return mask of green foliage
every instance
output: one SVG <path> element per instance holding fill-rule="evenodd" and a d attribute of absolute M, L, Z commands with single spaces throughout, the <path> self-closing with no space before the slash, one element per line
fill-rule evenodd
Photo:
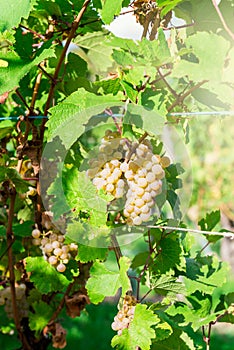
<path fill-rule="evenodd" d="M 91 276 L 88 281 L 86 286 L 90 299 L 92 303 L 96 304 L 103 301 L 106 296 L 115 295 L 118 289 L 122 286 L 122 295 L 124 295 L 130 288 L 129 280 L 127 276 L 127 271 L 130 264 L 129 259 L 125 257 L 121 257 L 119 262 L 120 266 L 120 269 L 118 273 L 108 270 L 103 263 L 99 262 L 95 262 L 90 271 Z"/>
<path fill-rule="evenodd" d="M 143 350 L 149 350 L 151 343 L 151 339 L 155 338 L 155 333 L 151 327 L 157 324 L 159 321 L 158 316 L 154 315 L 152 311 L 148 309 L 146 305 L 138 304 L 135 309 L 134 318 L 129 327 L 129 328 L 124 330 L 121 336 L 116 335 L 112 340 L 112 346 L 117 349 L 130 350 L 134 350 L 138 346 Z"/>
<path fill-rule="evenodd" d="M 43 257 L 27 257 L 26 260 L 26 270 L 32 273 L 31 277 L 31 281 L 34 282 L 37 288 L 40 292 L 45 294 L 52 292 L 60 291 L 68 286 L 70 282 L 65 276 L 59 273 L 51 266 L 45 261 Z"/>
<path fill-rule="evenodd" d="M 120 104 L 120 98 L 113 96 L 98 96 L 95 94 L 86 91 L 82 88 L 72 94 L 60 104 L 59 104 L 51 109 L 51 117 L 47 124 L 49 137 L 53 138 L 57 136 L 61 139 L 66 148 L 69 149 L 79 136 L 83 134 L 86 129 L 84 125 L 87 124 L 91 117 L 94 115 L 104 112 L 105 108 Z M 72 126 L 75 122 L 75 127 Z"/>
<path fill-rule="evenodd" d="M 234 324 L 234 289 L 229 267 L 211 249 L 216 249 L 223 236 L 221 218 L 224 212 L 231 225 L 233 220 L 233 196 L 231 192 L 233 156 L 232 122 L 223 120 L 219 127 L 214 127 L 214 118 L 194 120 L 174 113 L 209 111 L 216 112 L 233 109 L 233 73 L 234 51 L 230 35 L 220 19 L 212 1 L 162 0 L 148 2 L 140 1 L 131 4 L 133 15 L 142 26 L 143 34 L 141 40 L 118 38 L 105 28 L 130 4 L 128 0 L 96 0 L 83 2 L 66 0 L 31 0 L 7 1 L 0 0 L 0 116 L 6 120 L 0 122 L 0 347 L 12 350 L 31 347 L 37 349 L 62 348 L 66 346 L 64 327 L 69 334 L 72 317 L 80 337 L 89 317 L 99 330 L 94 339 L 86 334 L 85 346 L 91 349 L 100 343 L 100 349 L 113 348 L 127 350 L 166 350 L 193 350 L 202 348 L 202 341 L 209 341 L 213 348 L 213 325 L 223 322 Z M 184 161 L 185 147 L 178 147 L 171 128 L 164 127 L 172 124 L 191 149 L 194 191 L 190 204 L 184 203 L 190 196 L 186 176 L 190 176 L 188 161 Z M 95 318 L 92 314 L 103 300 L 120 295 L 118 315 L 115 311 Z M 152 149 L 155 164 L 160 164 L 144 174 L 149 164 L 142 158 L 142 164 L 134 163 L 135 154 L 140 154 L 139 143 Z M 219 8 L 229 28 L 232 24 L 233 1 L 220 1 Z M 194 225 L 206 233 L 207 244 L 201 249 L 199 239 L 189 231 L 193 220 Z M 149 216 L 148 221 L 141 219 L 139 226 L 126 212 L 126 201 L 129 209 L 139 219 L 138 211 Z M 174 14 L 185 21 L 184 28 L 164 28 L 174 24 Z M 102 183 L 104 176 L 110 191 L 104 185 L 96 186 L 94 179 Z M 117 186 L 120 182 L 123 186 L 123 195 L 118 197 Z M 139 191 L 138 201 L 132 200 L 131 193 Z M 99 337 L 109 331 L 107 344 Z M 128 179 L 133 175 L 135 187 L 130 188 Z M 120 178 L 116 180 L 113 174 L 120 169 Z M 221 235 L 212 235 L 213 230 L 219 231 Z M 125 165 L 131 170 L 122 171 Z M 194 221 L 194 213 L 199 213 Z M 209 255 L 205 249 L 209 245 Z"/>
<path fill-rule="evenodd" d="M 35 302 L 32 304 L 33 310 L 34 311 L 29 314 L 29 324 L 31 329 L 36 331 L 38 335 L 41 332 L 48 323 L 53 313 L 53 311 L 52 307 L 48 306 L 48 304 L 42 301 L 38 302 Z"/>
<path fill-rule="evenodd" d="M 14 52 L 10 52 L 6 54 L 0 53 L 0 59 L 7 63 L 4 68 L 0 68 L 0 80 L 1 86 L 0 93 L 2 94 L 7 91 L 11 90 L 19 86 L 20 80 L 35 66 L 36 66 L 44 60 L 50 57 L 54 57 L 54 50 L 51 48 L 42 47 L 42 49 L 38 51 L 38 53 L 33 60 L 28 58 L 29 57 L 23 59 Z M 47 46 L 49 45 L 44 45 Z"/>
<path fill-rule="evenodd" d="M 20 22 L 22 17 L 27 18 L 32 8 L 32 4 L 36 1 L 24 0 L 19 0 L 17 4 L 18 6 L 17 12 L 15 9 L 15 2 L 12 0 L 6 2 L 3 0 L 0 1 L 1 13 L 0 29 L 2 33 L 3 32 L 12 28 L 13 27 L 17 27 Z"/>

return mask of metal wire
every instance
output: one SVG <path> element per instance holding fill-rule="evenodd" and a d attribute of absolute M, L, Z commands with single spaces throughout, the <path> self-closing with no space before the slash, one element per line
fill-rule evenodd
<path fill-rule="evenodd" d="M 178 117 L 197 116 L 234 116 L 234 111 L 209 111 L 205 112 L 180 112 L 168 113 L 167 116 Z M 7 117 L 0 117 L 0 121 L 11 120 L 18 120 L 23 116 L 11 116 Z M 33 119 L 42 119 L 47 118 L 48 120 L 48 116 L 38 115 L 40 116 L 29 116 L 26 118 Z M 113 114 L 113 117 L 123 117 L 123 114 Z M 97 115 L 100 117 L 107 116 L 111 116 L 106 113 L 104 114 Z"/>
<path fill-rule="evenodd" d="M 21 116 L 10 116 L 8 117 L 0 117 L 0 121 L 11 120 L 19 120 L 23 117 Z M 38 115 L 40 116 L 29 116 L 26 118 L 33 119 L 40 119 L 49 118 L 46 116 Z"/>

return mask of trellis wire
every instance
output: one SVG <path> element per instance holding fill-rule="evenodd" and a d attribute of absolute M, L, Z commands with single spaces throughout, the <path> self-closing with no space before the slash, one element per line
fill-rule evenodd
<path fill-rule="evenodd" d="M 178 227 L 169 226 L 159 225 L 147 225 L 147 228 L 155 228 L 171 230 L 176 231 L 190 232 L 207 235 L 222 236 L 226 238 L 234 239 L 234 232 L 230 231 L 224 232 L 217 232 L 207 231 L 195 229 Z"/>
<path fill-rule="evenodd" d="M 234 116 L 234 111 L 211 111 L 209 112 L 180 112 L 168 113 L 167 116 L 178 117 L 197 116 L 210 116 L 208 115 L 215 116 Z M 9 120 L 21 120 L 19 119 L 23 117 L 21 116 L 11 116 L 7 117 L 0 117 L 0 121 Z M 48 116 L 39 115 L 37 116 L 29 116 L 26 118 L 33 119 L 41 119 L 48 118 Z M 113 114 L 114 117 L 121 117 L 124 115 L 122 114 Z M 110 116 L 111 115 L 105 114 L 101 114 L 100 117 L 106 116 Z"/>

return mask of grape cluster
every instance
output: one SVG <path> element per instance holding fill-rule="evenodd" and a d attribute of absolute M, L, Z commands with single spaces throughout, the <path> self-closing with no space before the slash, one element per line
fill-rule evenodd
<path fill-rule="evenodd" d="M 113 330 L 117 331 L 118 335 L 121 335 L 123 330 L 123 329 L 128 328 L 130 323 L 133 319 L 135 310 L 136 303 L 136 299 L 132 296 L 126 295 L 124 299 L 122 308 L 118 311 L 117 315 L 114 317 L 114 321 L 111 326 Z"/>
<path fill-rule="evenodd" d="M 64 242 L 65 238 L 63 234 L 58 233 L 58 234 L 52 231 L 49 231 L 43 235 L 39 229 L 35 228 L 32 232 L 33 241 L 32 241 L 34 245 L 40 246 L 40 248 L 46 261 L 48 261 L 52 266 L 56 267 L 58 272 L 64 272 L 66 269 L 66 265 L 72 257 L 76 255 L 78 250 L 78 246 L 74 243 L 66 244 Z"/>
<path fill-rule="evenodd" d="M 19 318 L 21 319 L 28 316 L 29 306 L 27 302 L 25 293 L 26 291 L 26 285 L 24 284 L 20 284 L 15 286 L 16 299 L 16 303 L 18 308 Z M 11 289 L 10 287 L 6 287 L 5 289 L 0 290 L 0 305 L 5 305 L 5 307 L 4 308 L 9 318 L 13 318 L 12 298 Z"/>
<path fill-rule="evenodd" d="M 107 193 L 112 195 L 116 198 L 121 198 L 124 194 L 125 183 L 122 178 L 121 161 L 124 154 L 127 149 L 126 145 L 123 139 L 120 138 L 118 133 L 114 133 L 108 130 L 107 129 L 105 136 L 101 141 L 101 144 L 99 148 L 99 153 L 96 159 L 91 159 L 89 163 L 90 164 L 90 168 L 87 173 L 92 180 L 97 189 L 103 189 Z"/>
<path fill-rule="evenodd" d="M 99 152 L 98 156 L 89 161 L 90 167 L 87 173 L 98 190 L 102 189 L 107 193 L 113 195 L 115 199 L 125 197 L 125 204 L 123 210 L 123 216 L 129 225 L 139 225 L 150 220 L 151 215 L 155 213 L 156 196 L 160 194 L 162 190 L 162 180 L 165 176 L 164 168 L 170 165 L 170 160 L 167 156 L 162 157 L 154 154 L 149 140 L 145 140 L 141 143 L 132 142 L 126 139 L 120 138 L 118 133 L 107 130 L 106 134 L 102 140 L 98 150 Z"/>

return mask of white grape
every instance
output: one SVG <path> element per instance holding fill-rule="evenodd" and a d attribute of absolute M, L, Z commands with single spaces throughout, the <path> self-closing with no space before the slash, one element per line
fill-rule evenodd
<path fill-rule="evenodd" d="M 38 229 L 34 229 L 32 232 L 32 237 L 36 239 L 40 237 L 41 235 L 41 231 Z"/>
<path fill-rule="evenodd" d="M 58 272 L 64 272 L 66 270 L 66 266 L 62 263 L 61 263 L 56 266 L 58 267 L 56 267 Z"/>

